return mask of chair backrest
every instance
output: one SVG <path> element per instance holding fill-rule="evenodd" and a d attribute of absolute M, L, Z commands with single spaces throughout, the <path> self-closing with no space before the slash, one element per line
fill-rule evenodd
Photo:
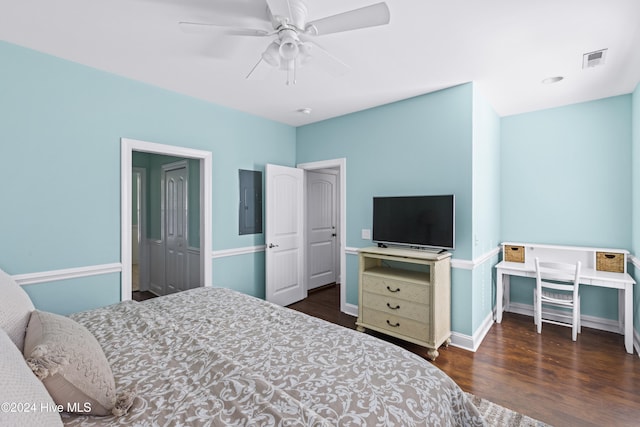
<path fill-rule="evenodd" d="M 536 256 L 535 260 L 536 268 L 536 283 L 539 292 L 544 288 L 564 291 L 573 292 L 574 296 L 574 301 L 577 296 L 579 284 L 581 265 L 580 260 L 574 264 L 569 263 L 557 262 L 541 261 Z"/>

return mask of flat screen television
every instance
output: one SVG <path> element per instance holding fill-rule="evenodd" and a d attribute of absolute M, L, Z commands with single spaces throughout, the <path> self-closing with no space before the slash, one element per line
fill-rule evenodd
<path fill-rule="evenodd" d="M 424 249 L 428 248 L 450 250 L 455 249 L 455 195 L 424 195 L 415 196 L 373 197 L 373 239 L 379 246 L 396 245 L 406 246 Z"/>

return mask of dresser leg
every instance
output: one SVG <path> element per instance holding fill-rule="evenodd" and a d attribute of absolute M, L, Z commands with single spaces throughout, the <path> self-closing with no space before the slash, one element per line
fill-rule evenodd
<path fill-rule="evenodd" d="M 357 331 L 360 332 L 365 332 L 365 328 L 359 325 L 356 328 Z"/>
<path fill-rule="evenodd" d="M 449 346 L 451 343 L 451 338 L 447 338 L 447 339 L 444 344 L 446 346 L 444 347 L 449 347 Z"/>
<path fill-rule="evenodd" d="M 427 353 L 428 358 L 432 361 L 436 361 L 435 360 L 439 355 L 439 353 L 437 349 L 429 349 Z"/>

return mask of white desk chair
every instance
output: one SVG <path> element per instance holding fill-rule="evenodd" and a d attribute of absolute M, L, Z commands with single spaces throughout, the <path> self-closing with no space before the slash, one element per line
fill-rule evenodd
<path fill-rule="evenodd" d="M 572 339 L 576 342 L 577 334 L 581 331 L 580 318 L 580 309 L 579 282 L 581 263 L 572 264 L 555 262 L 542 262 L 536 256 L 536 287 L 534 291 L 534 320 L 537 327 L 537 332 L 541 333 L 543 321 L 572 328 Z M 554 311 L 553 319 L 543 317 L 542 306 L 554 306 L 572 310 L 569 316 Z"/>

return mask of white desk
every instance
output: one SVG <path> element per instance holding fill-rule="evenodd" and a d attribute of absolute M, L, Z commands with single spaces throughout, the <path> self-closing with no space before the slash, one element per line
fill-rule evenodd
<path fill-rule="evenodd" d="M 496 322 L 501 324 L 504 308 L 509 305 L 510 276 L 518 276 L 535 278 L 535 257 L 548 261 L 573 262 L 582 261 L 580 284 L 618 289 L 619 323 L 620 332 L 624 334 L 626 352 L 633 354 L 633 286 L 636 282 L 626 271 L 626 257 L 629 252 L 618 249 L 609 249 L 517 243 L 504 243 L 503 245 L 503 259 L 509 259 L 505 254 L 513 245 L 524 249 L 523 262 L 502 261 L 496 265 L 497 275 L 496 310 Z M 624 272 L 616 272 L 600 271 L 596 269 L 596 254 L 599 252 L 615 253 L 624 255 Z"/>

